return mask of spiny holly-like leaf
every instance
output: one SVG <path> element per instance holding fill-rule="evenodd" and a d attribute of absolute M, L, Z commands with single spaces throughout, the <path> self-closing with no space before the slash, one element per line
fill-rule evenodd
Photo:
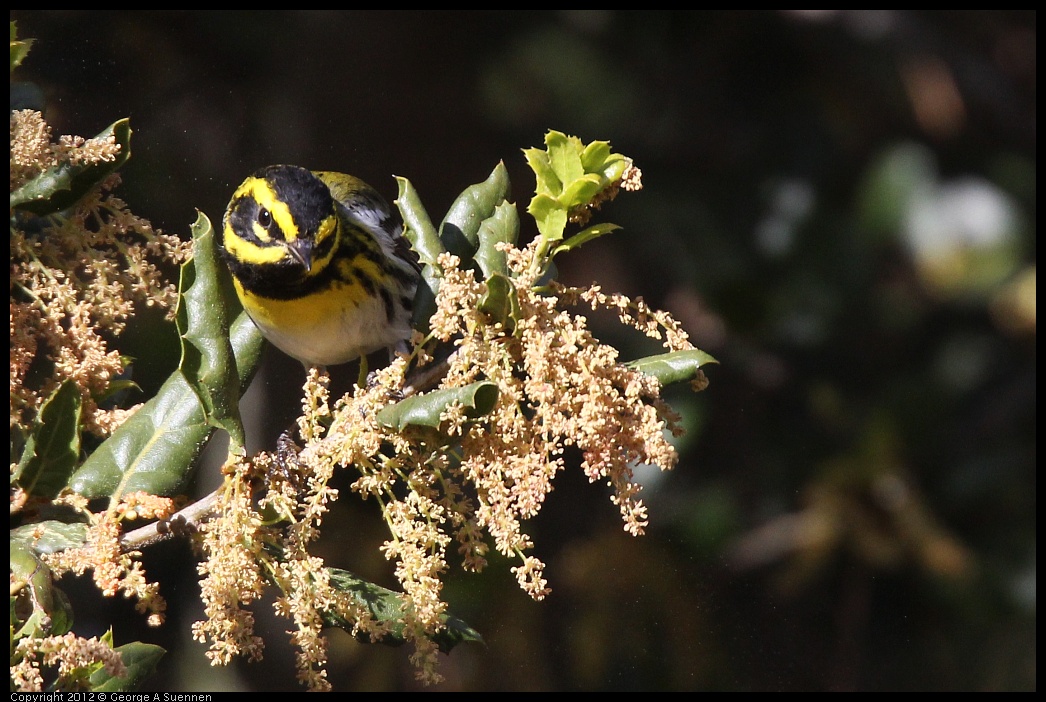
<path fill-rule="evenodd" d="M 405 641 L 402 606 L 403 600 L 400 594 L 362 579 L 347 571 L 334 568 L 328 568 L 332 585 L 339 590 L 350 594 L 360 604 L 366 607 L 375 620 L 390 624 L 390 631 L 379 643 L 394 646 L 402 645 Z M 481 635 L 460 619 L 445 613 L 441 618 L 444 628 L 432 636 L 442 652 L 448 653 L 458 644 L 464 642 L 482 642 Z M 351 630 L 353 624 L 330 612 L 326 612 L 323 619 L 328 625 Z M 370 637 L 361 634 L 360 641 L 370 642 Z"/>
<path fill-rule="evenodd" d="M 13 72 L 22 62 L 30 50 L 33 40 L 17 40 L 17 35 L 16 24 L 13 20 L 10 24 L 10 71 Z"/>
<path fill-rule="evenodd" d="M 528 213 L 534 217 L 540 234 L 545 241 L 554 242 L 562 240 L 568 219 L 568 209 L 556 198 L 546 194 L 538 194 L 531 201 L 528 207 Z"/>
<path fill-rule="evenodd" d="M 629 163 L 629 159 L 621 154 L 612 153 L 609 142 L 603 141 L 595 141 L 586 145 L 581 155 L 582 165 L 586 173 L 601 174 L 609 184 L 621 179 Z"/>
<path fill-rule="evenodd" d="M 593 174 L 586 174 L 572 181 L 566 189 L 560 199 L 564 204 L 577 203 L 586 204 L 592 201 L 598 192 L 606 186 L 604 180 L 601 175 Z"/>
<path fill-rule="evenodd" d="M 596 140 L 585 146 L 581 154 L 580 158 L 584 171 L 588 173 L 593 173 L 602 172 L 612 155 L 609 142 Z M 613 153 L 613 156 L 621 157 Z"/>
<path fill-rule="evenodd" d="M 560 253 L 578 248 L 583 244 L 606 234 L 621 229 L 618 225 L 607 223 L 591 226 L 574 235 L 552 250 L 552 255 L 554 256 Z"/>
<path fill-rule="evenodd" d="M 467 187 L 452 204 L 440 228 L 440 238 L 446 250 L 464 259 L 470 259 L 478 247 L 478 231 L 482 222 L 493 215 L 496 207 L 508 198 L 510 186 L 507 170 L 503 162 L 499 163 L 485 181 Z"/>
<path fill-rule="evenodd" d="M 176 494 L 187 478 L 198 455 L 214 428 L 206 422 L 206 414 L 198 396 L 181 371 L 175 371 L 161 387 L 155 396 L 141 407 L 92 453 L 70 479 L 69 485 L 72 490 L 89 498 L 118 495 L 140 490 L 159 495 Z"/>
<path fill-rule="evenodd" d="M 387 427 L 403 430 L 409 425 L 437 428 L 445 411 L 453 404 L 465 406 L 465 416 L 474 417 L 485 415 L 492 410 L 497 399 L 498 391 L 496 384 L 486 381 L 480 381 L 461 387 L 439 389 L 425 394 L 413 396 L 382 409 L 377 415 L 377 420 Z"/>
<path fill-rule="evenodd" d="M 398 184 L 398 196 L 395 203 L 399 210 L 405 226 L 405 233 L 413 248 L 418 254 L 423 265 L 436 266 L 438 257 L 444 250 L 439 235 L 421 201 L 415 188 L 408 179 L 401 177 L 395 177 Z"/>
<path fill-rule="evenodd" d="M 562 192 L 563 186 L 552 167 L 547 152 L 537 148 L 523 149 L 527 163 L 536 174 L 536 184 L 535 193 L 539 195 L 549 195 L 555 198 Z"/>
<path fill-rule="evenodd" d="M 614 183 L 622 177 L 629 161 L 625 156 L 611 152 L 609 141 L 595 141 L 586 145 L 578 138 L 551 129 L 545 136 L 546 151 L 535 149 L 523 150 L 528 162 L 537 177 L 536 193 L 549 195 L 557 199 L 569 210 L 587 205 L 598 192 Z"/>
<path fill-rule="evenodd" d="M 580 140 L 576 137 L 569 137 L 561 132 L 550 130 L 544 137 L 550 165 L 565 190 L 572 182 L 585 174 L 585 170 L 580 158 L 583 147 Z"/>
<path fill-rule="evenodd" d="M 27 590 L 23 590 L 12 599 L 11 622 L 17 636 L 61 635 L 69 631 L 73 624 L 73 610 L 64 592 L 55 586 L 52 572 L 40 556 L 82 546 L 86 540 L 87 525 L 83 523 L 69 523 L 48 520 L 13 528 L 10 533 L 10 570 L 13 583 L 24 582 Z"/>
<path fill-rule="evenodd" d="M 506 201 L 499 204 L 491 216 L 482 221 L 478 231 L 478 249 L 475 255 L 475 259 L 486 279 L 494 274 L 509 275 L 505 252 L 498 249 L 498 243 L 516 244 L 519 231 L 519 220 L 518 213 L 514 204 Z"/>
<path fill-rule="evenodd" d="M 492 273 L 486 280 L 486 291 L 479 301 L 478 308 L 497 322 L 500 322 L 509 333 L 513 332 L 520 315 L 519 299 L 514 285 L 509 277 L 498 273 Z"/>
<path fill-rule="evenodd" d="M 218 422 L 237 430 L 235 414 L 227 405 L 221 417 L 212 417 L 201 397 L 201 383 L 205 383 L 213 408 L 232 392 L 242 392 L 256 369 L 263 346 L 263 337 L 245 313 L 240 313 L 229 329 L 232 356 L 225 354 L 223 342 L 213 340 L 213 333 L 183 327 L 195 340 L 186 344 L 192 359 L 186 371 L 180 368 L 171 374 L 155 396 L 147 402 L 94 451 L 70 479 L 69 484 L 74 491 L 88 497 L 115 496 L 138 490 L 160 495 L 175 494 L 191 475 L 200 452 Z M 217 265 L 199 265 L 202 258 L 217 258 L 213 237 L 205 236 L 211 225 L 199 220 L 193 231 L 200 235 L 194 250 L 194 259 L 184 265 L 192 267 L 192 273 L 184 273 L 179 313 L 185 324 L 194 325 L 208 310 L 239 309 L 239 304 Z M 194 304 L 200 308 L 192 314 L 181 312 L 186 288 L 193 286 Z M 236 385 L 235 390 L 222 386 L 231 382 Z"/>
<path fill-rule="evenodd" d="M 208 422 L 229 432 L 234 447 L 244 447 L 245 437 L 238 409 L 240 387 L 237 381 L 237 363 L 229 340 L 230 306 L 223 304 L 216 304 L 223 278 L 212 225 L 207 217 L 201 212 L 192 227 L 194 243 L 194 255 L 191 265 L 182 266 L 182 292 L 176 317 L 182 341 L 182 357 L 180 368 L 198 395 L 204 407 Z"/>
<path fill-rule="evenodd" d="M 41 216 L 57 213 L 74 205 L 85 195 L 124 164 L 130 156 L 130 139 L 132 131 L 129 125 L 129 120 L 125 118 L 114 123 L 94 138 L 103 140 L 112 137 L 121 148 L 114 160 L 95 163 L 77 163 L 63 162 L 44 171 L 11 194 L 10 208 L 22 210 Z"/>
<path fill-rule="evenodd" d="M 428 322 L 435 310 L 435 299 L 438 292 L 442 275 L 442 271 L 438 263 L 438 257 L 444 250 L 440 237 L 421 201 L 415 188 L 406 178 L 396 177 L 399 193 L 395 203 L 401 214 L 405 227 L 404 233 L 419 256 L 422 267 L 422 280 L 418 287 L 413 304 L 412 326 L 424 332 L 428 326 Z"/>

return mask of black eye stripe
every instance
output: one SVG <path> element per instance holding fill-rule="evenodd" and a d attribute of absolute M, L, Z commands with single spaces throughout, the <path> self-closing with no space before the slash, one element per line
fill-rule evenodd
<path fill-rule="evenodd" d="M 248 241 L 258 241 L 253 230 L 253 226 L 258 217 L 255 201 L 250 196 L 244 196 L 236 200 L 227 215 L 227 225 L 235 232 L 238 237 Z"/>

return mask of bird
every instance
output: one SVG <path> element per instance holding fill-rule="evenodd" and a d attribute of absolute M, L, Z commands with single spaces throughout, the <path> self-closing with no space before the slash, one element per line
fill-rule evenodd
<path fill-rule="evenodd" d="M 367 355 L 382 348 L 405 349 L 410 334 L 413 302 L 420 277 L 419 259 L 404 235 L 401 220 L 374 188 L 352 175 L 328 171 L 312 171 L 297 165 L 270 165 L 253 172 L 234 192 L 224 215 L 219 251 L 231 274 L 236 294 L 250 318 L 270 343 L 307 366 L 333 366 L 361 358 L 361 378 Z"/>

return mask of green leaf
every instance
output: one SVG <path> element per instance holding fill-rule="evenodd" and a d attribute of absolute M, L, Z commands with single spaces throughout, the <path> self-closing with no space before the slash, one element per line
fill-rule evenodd
<path fill-rule="evenodd" d="M 534 172 L 536 177 L 536 184 L 535 193 L 548 195 L 556 199 L 563 189 L 563 185 L 557 176 L 549 161 L 547 152 L 537 148 L 523 149 L 527 163 Z"/>
<path fill-rule="evenodd" d="M 596 140 L 590 143 L 584 148 L 580 157 L 583 169 L 587 173 L 600 173 L 604 170 L 606 163 L 612 156 L 609 142 Z"/>
<path fill-rule="evenodd" d="M 118 677 L 109 675 L 104 668 L 100 668 L 91 674 L 89 679 L 92 692 L 124 692 L 136 690 L 147 677 L 155 672 L 159 661 L 167 651 L 157 645 L 140 642 L 133 642 L 118 647 L 114 650 L 119 654 L 127 672 L 126 676 Z"/>
<path fill-rule="evenodd" d="M 359 604 L 364 605 L 376 621 L 391 624 L 390 632 L 377 642 L 394 647 L 405 643 L 403 616 L 403 600 L 401 594 L 362 579 L 347 571 L 335 568 L 328 568 L 332 585 L 338 590 L 350 594 Z M 463 621 L 449 614 L 443 614 L 440 619 L 445 626 L 433 638 L 442 652 L 448 653 L 458 644 L 464 642 L 482 642 L 482 636 Z M 323 619 L 326 624 L 351 631 L 352 623 L 331 612 L 326 612 Z M 358 639 L 364 642 L 370 642 L 370 638 L 362 633 Z"/>
<path fill-rule="evenodd" d="M 141 392 L 141 388 L 135 381 L 125 378 L 117 378 L 110 381 L 104 391 L 95 398 L 98 404 L 101 405 L 116 398 L 125 396 L 132 390 Z"/>
<path fill-rule="evenodd" d="M 31 495 L 51 500 L 64 488 L 79 459 L 80 449 L 79 427 L 81 412 L 81 392 L 72 380 L 67 380 L 60 385 L 43 404 L 34 422 L 33 430 L 27 441 L 15 476 L 18 484 Z"/>
<path fill-rule="evenodd" d="M 22 62 L 30 50 L 33 40 L 16 40 L 17 35 L 16 24 L 13 20 L 10 24 L 10 71 L 13 72 Z"/>
<path fill-rule="evenodd" d="M 586 174 L 571 182 L 565 189 L 559 200 L 562 205 L 569 210 L 586 206 L 607 184 L 605 178 L 597 174 Z"/>
<path fill-rule="evenodd" d="M 12 611 L 11 628 L 13 637 L 59 635 L 67 633 L 73 625 L 73 612 L 67 597 L 61 589 L 55 586 L 52 572 L 24 541 L 11 541 L 9 559 L 11 584 L 26 584 L 16 593 L 12 590 Z"/>
<path fill-rule="evenodd" d="M 485 415 L 492 410 L 497 399 L 498 391 L 496 384 L 488 381 L 478 381 L 465 386 L 441 389 L 428 393 L 411 397 L 379 410 L 377 420 L 387 427 L 403 430 L 409 425 L 435 428 L 439 427 L 441 416 L 451 404 L 459 404 L 465 407 L 467 416 L 474 417 Z"/>
<path fill-rule="evenodd" d="M 12 626 L 19 629 L 17 636 L 32 636 L 61 635 L 71 630 L 74 616 L 72 606 L 64 592 L 54 584 L 53 574 L 39 556 L 81 546 L 86 542 L 87 525 L 83 523 L 65 523 L 52 520 L 48 520 L 13 528 L 10 533 L 10 570 L 13 583 L 21 581 L 26 583 L 28 601 L 12 602 Z M 16 623 L 16 613 L 25 619 Z"/>
<path fill-rule="evenodd" d="M 440 238 L 446 250 L 466 260 L 472 257 L 478 247 L 478 231 L 482 222 L 493 215 L 496 207 L 508 198 L 510 185 L 507 171 L 503 162 L 499 163 L 485 181 L 469 186 L 454 201 L 448 211 L 440 227 Z"/>
<path fill-rule="evenodd" d="M 437 258 L 444 250 L 437 231 L 431 221 L 427 212 L 421 202 L 417 192 L 408 179 L 397 176 L 398 194 L 395 204 L 399 210 L 405 226 L 405 233 L 413 248 L 418 254 L 423 265 L 437 266 Z"/>
<path fill-rule="evenodd" d="M 486 291 L 479 301 L 478 308 L 494 320 L 501 323 L 509 333 L 513 332 L 520 314 L 520 309 L 518 297 L 515 287 L 510 278 L 499 273 L 495 273 L 486 279 Z"/>
<path fill-rule="evenodd" d="M 435 299 L 439 289 L 441 278 L 441 272 L 435 267 L 424 263 L 422 267 L 421 281 L 418 286 L 413 303 L 411 326 L 415 329 L 427 334 L 429 327 L 429 322 L 436 309 Z"/>
<path fill-rule="evenodd" d="M 540 194 L 534 197 L 528 207 L 528 211 L 535 219 L 539 232 L 545 241 L 554 242 L 562 240 L 568 218 L 568 210 L 559 200 L 548 195 Z"/>
<path fill-rule="evenodd" d="M 87 535 L 87 524 L 80 522 L 69 523 L 52 520 L 46 520 L 24 525 L 11 530 L 10 537 L 12 543 L 18 542 L 24 544 L 36 554 L 50 554 L 81 546 L 85 543 Z"/>
<path fill-rule="evenodd" d="M 139 490 L 159 495 L 175 495 L 187 479 L 198 455 L 213 429 L 206 421 L 206 414 L 198 396 L 181 371 L 176 371 L 168 379 L 153 398 L 144 404 L 95 450 L 72 476 L 68 484 L 72 490 L 89 498 L 108 496 L 113 497 Z"/>
<path fill-rule="evenodd" d="M 565 189 L 575 180 L 585 175 L 585 170 L 582 164 L 581 155 L 583 148 L 580 140 L 576 137 L 569 137 L 561 132 L 551 130 L 546 134 L 545 142 L 550 164 L 553 170 Z"/>
<path fill-rule="evenodd" d="M 585 243 L 621 228 L 617 225 L 609 223 L 604 223 L 591 226 L 572 236 L 563 243 L 553 249 L 552 254 L 554 256 L 560 253 L 578 248 Z"/>
<path fill-rule="evenodd" d="M 429 319 L 435 311 L 435 298 L 440 286 L 442 271 L 438 263 L 438 257 L 444 250 L 440 237 L 412 184 L 406 178 L 396 177 L 399 193 L 395 203 L 405 224 L 405 234 L 419 256 L 422 266 L 422 280 L 418 287 L 413 304 L 412 327 L 426 333 Z"/>
<path fill-rule="evenodd" d="M 10 206 L 41 216 L 52 214 L 71 207 L 112 173 L 121 167 L 130 157 L 130 141 L 131 131 L 128 118 L 124 118 L 112 124 L 95 138 L 106 139 L 112 136 L 121 148 L 113 161 L 88 164 L 63 162 L 41 173 L 11 194 Z"/>
<path fill-rule="evenodd" d="M 501 203 L 496 207 L 493 215 L 482 222 L 478 231 L 478 240 L 479 244 L 475 259 L 486 279 L 496 273 L 504 275 L 509 275 L 505 252 L 498 250 L 497 245 L 501 243 L 515 244 L 517 240 L 519 231 L 519 219 L 517 209 L 513 203 L 505 201 Z"/>
<path fill-rule="evenodd" d="M 186 330 L 195 339 L 186 344 L 190 354 L 196 354 L 188 372 L 180 368 L 170 375 L 159 391 L 98 447 L 70 479 L 69 485 L 75 492 L 90 497 L 115 496 L 138 490 L 160 495 L 174 495 L 191 476 L 197 457 L 213 430 L 212 422 L 219 422 L 236 430 L 235 415 L 229 405 L 219 406 L 233 390 L 221 385 L 232 382 L 241 394 L 251 379 L 259 361 L 264 342 L 263 337 L 246 314 L 241 312 L 231 325 L 229 335 L 233 358 L 224 357 L 223 344 L 204 331 L 197 332 L 194 326 Z M 239 305 L 225 275 L 218 276 L 219 267 L 206 264 L 197 267 L 195 258 L 216 256 L 211 239 L 194 249 L 194 260 L 183 265 L 193 269 L 185 274 L 178 312 L 183 322 L 195 325 L 201 315 L 206 316 L 207 310 L 238 309 Z M 225 412 L 224 418 L 209 419 L 208 409 L 201 398 L 201 383 L 206 383 L 206 392 L 214 406 Z M 193 285 L 193 311 L 181 311 L 186 291 L 185 285 Z M 230 367 L 236 370 L 231 381 L 227 371 Z M 194 231 L 204 235 L 207 226 Z M 212 353 L 221 358 L 202 357 Z"/>
<path fill-rule="evenodd" d="M 621 178 L 629 163 L 629 159 L 620 154 L 611 153 L 609 141 L 594 141 L 586 146 L 581 155 L 581 160 L 586 173 L 597 173 L 602 175 L 607 185 L 615 182 Z"/>
<path fill-rule="evenodd" d="M 625 365 L 657 378 L 662 385 L 688 381 L 696 378 L 701 367 L 705 365 L 719 362 L 710 355 L 703 351 L 696 349 L 674 352 L 641 358 L 628 363 Z"/>
<path fill-rule="evenodd" d="M 194 258 L 182 268 L 182 290 L 176 318 L 182 341 L 182 357 L 180 368 L 199 396 L 205 409 L 208 422 L 229 432 L 235 450 L 244 446 L 245 436 L 238 409 L 240 389 L 237 379 L 237 364 L 229 338 L 229 306 L 221 303 L 220 281 L 224 271 L 220 262 L 212 225 L 206 215 L 201 212 L 192 227 L 194 243 Z"/>

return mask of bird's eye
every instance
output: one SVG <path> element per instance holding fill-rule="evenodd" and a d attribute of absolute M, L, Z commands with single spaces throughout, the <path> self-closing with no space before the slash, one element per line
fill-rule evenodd
<path fill-rule="evenodd" d="M 261 208 L 258 214 L 258 222 L 264 229 L 268 230 L 271 226 L 273 222 L 271 213 L 265 208 Z"/>

